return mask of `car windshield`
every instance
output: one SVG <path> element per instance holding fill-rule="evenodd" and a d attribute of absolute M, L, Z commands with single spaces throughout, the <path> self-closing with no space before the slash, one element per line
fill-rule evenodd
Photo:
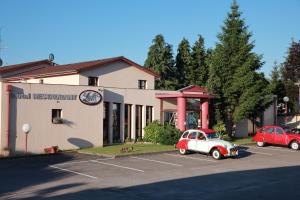
<path fill-rule="evenodd" d="M 219 135 L 216 133 L 209 133 L 208 135 L 207 133 L 207 138 L 210 139 L 215 139 L 219 138 Z"/>

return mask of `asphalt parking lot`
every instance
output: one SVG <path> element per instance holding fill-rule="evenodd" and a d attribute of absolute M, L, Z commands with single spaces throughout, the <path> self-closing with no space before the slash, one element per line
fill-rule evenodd
<path fill-rule="evenodd" d="M 228 158 L 216 161 L 205 155 L 195 153 L 183 156 L 176 152 L 122 157 L 116 159 L 72 153 L 65 153 L 57 155 L 12 159 L 0 159 L 0 178 L 1 182 L 0 193 L 0 199 L 90 199 L 220 199 L 231 199 L 235 198 L 244 199 L 300 199 L 300 151 L 293 151 L 287 148 L 270 146 L 262 148 L 254 146 L 247 146 L 240 149 L 240 154 L 236 159 Z"/>

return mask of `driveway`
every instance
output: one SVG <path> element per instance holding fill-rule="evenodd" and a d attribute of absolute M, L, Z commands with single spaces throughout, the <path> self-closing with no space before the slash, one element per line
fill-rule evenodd
<path fill-rule="evenodd" d="M 0 177 L 2 181 L 0 189 L 0 199 L 90 199 L 221 199 L 232 199 L 236 198 L 243 199 L 300 199 L 300 151 L 293 151 L 287 148 L 270 146 L 262 148 L 254 146 L 246 146 L 240 150 L 240 154 L 236 159 L 228 158 L 216 161 L 206 155 L 198 154 L 180 155 L 176 152 L 123 157 L 114 159 L 73 153 L 66 153 L 55 155 L 26 158 L 0 160 Z"/>

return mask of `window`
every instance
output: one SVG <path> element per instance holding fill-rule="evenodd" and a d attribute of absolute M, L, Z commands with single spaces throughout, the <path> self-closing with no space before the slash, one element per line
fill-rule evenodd
<path fill-rule="evenodd" d="M 91 86 L 98 86 L 98 77 L 88 77 L 88 85 Z"/>
<path fill-rule="evenodd" d="M 138 88 L 141 89 L 146 89 L 146 80 L 138 80 Z"/>
<path fill-rule="evenodd" d="M 199 140 L 206 140 L 206 139 L 203 133 L 199 132 L 197 138 Z"/>
<path fill-rule="evenodd" d="M 140 138 L 141 140 L 142 136 L 142 107 L 144 106 L 140 105 L 136 105 L 136 117 L 135 115 L 136 121 L 136 139 Z"/>
<path fill-rule="evenodd" d="M 189 132 L 187 131 L 183 133 L 182 138 L 186 138 Z"/>
<path fill-rule="evenodd" d="M 265 133 L 273 133 L 274 132 L 274 128 L 269 128 L 265 130 Z"/>
<path fill-rule="evenodd" d="M 112 111 L 113 115 L 113 142 L 115 143 L 119 143 L 121 138 L 120 137 L 120 103 L 113 103 Z"/>
<path fill-rule="evenodd" d="M 188 136 L 189 139 L 196 139 L 197 133 L 198 132 L 191 132 Z"/>
<path fill-rule="evenodd" d="M 129 140 L 131 139 L 131 120 L 132 116 L 131 111 L 132 105 L 128 104 L 125 104 L 125 116 L 124 123 L 125 135 L 124 137 L 126 141 L 126 139 Z"/>
<path fill-rule="evenodd" d="M 109 104 L 108 102 L 104 102 L 103 111 L 103 142 L 104 144 L 108 144 L 109 143 L 108 138 L 109 140 L 108 135 L 108 129 L 109 125 L 108 122 L 109 118 L 108 120 L 109 116 Z"/>
<path fill-rule="evenodd" d="M 146 125 L 148 125 L 151 121 L 152 123 L 152 108 L 154 107 L 150 106 L 146 106 Z"/>
<path fill-rule="evenodd" d="M 62 109 L 52 109 L 52 123 L 55 124 L 61 124 L 63 123 L 62 116 Z"/>
<path fill-rule="evenodd" d="M 283 134 L 284 132 L 282 129 L 278 128 L 276 128 L 276 134 Z"/>

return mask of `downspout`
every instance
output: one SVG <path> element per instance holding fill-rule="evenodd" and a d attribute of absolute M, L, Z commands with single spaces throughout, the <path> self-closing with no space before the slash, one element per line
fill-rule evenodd
<path fill-rule="evenodd" d="M 6 89 L 7 93 L 7 132 L 6 130 L 7 134 L 7 150 L 10 151 L 10 117 L 11 109 L 10 111 L 11 97 L 10 99 L 12 89 L 12 85 L 7 85 Z"/>

